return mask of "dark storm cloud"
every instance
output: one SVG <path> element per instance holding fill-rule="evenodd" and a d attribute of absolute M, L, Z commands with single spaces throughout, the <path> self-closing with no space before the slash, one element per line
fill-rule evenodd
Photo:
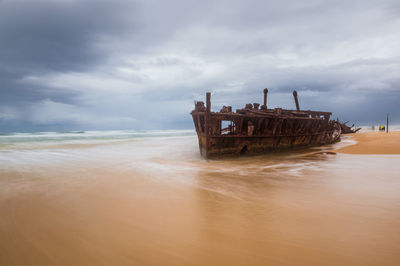
<path fill-rule="evenodd" d="M 101 37 L 109 35 L 120 35 L 125 32 L 135 29 L 136 26 L 130 18 L 135 16 L 138 8 L 135 4 L 123 4 L 119 1 L 29 1 L 13 0 L 15 1 L 2 1 L 0 11 L 0 41 L 1 45 L 0 56 L 1 62 L 9 67 L 10 71 L 56 71 L 85 70 L 102 61 L 109 55 L 96 46 L 96 42 L 100 41 Z M 126 13 L 128 8 L 130 13 Z"/>
<path fill-rule="evenodd" d="M 264 86 L 270 89 L 270 106 L 294 107 L 290 91 L 298 89 L 302 108 L 331 110 L 341 118 L 361 123 L 376 123 L 385 112 L 391 112 L 395 118 L 400 116 L 400 111 L 395 107 L 400 98 L 399 86 L 400 80 L 400 39 L 398 35 L 400 7 L 398 1 L 265 1 L 261 0 L 247 1 L 224 0 L 214 1 L 153 1 L 58 0 L 54 1 L 2 0 L 0 6 L 0 130 L 26 130 L 82 128 L 162 128 L 191 127 L 189 113 L 194 100 L 203 100 L 205 91 L 213 91 L 213 108 L 228 104 L 238 107 L 247 102 L 261 101 L 261 93 Z"/>
<path fill-rule="evenodd" d="M 135 2 L 115 1 L 29 1 L 12 0 L 14 1 L 0 1 L 0 88 L 1 94 L 0 103 L 3 107 L 8 104 L 16 109 L 21 109 L 47 99 L 51 99 L 58 102 L 71 103 L 78 93 L 67 90 L 59 90 L 32 84 L 21 83 L 20 79 L 33 74 L 42 74 L 50 72 L 89 71 L 106 61 L 110 54 L 97 44 L 103 39 L 112 36 L 122 36 L 136 31 L 135 17 L 139 8 Z M 16 120 L 23 118 L 17 116 Z"/>

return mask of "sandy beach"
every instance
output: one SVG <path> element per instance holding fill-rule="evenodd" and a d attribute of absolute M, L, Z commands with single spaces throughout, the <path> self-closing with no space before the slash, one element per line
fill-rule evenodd
<path fill-rule="evenodd" d="M 142 133 L 129 138 L 129 132 L 114 137 L 85 134 L 50 134 L 9 136 L 0 146 L 0 264 L 9 266 L 64 265 L 285 265 L 400 265 L 400 226 L 400 173 L 399 155 L 363 155 L 326 152 L 347 143 L 348 138 L 334 145 L 284 153 L 219 160 L 205 160 L 199 155 L 196 135 L 191 134 L 166 133 L 144 138 Z M 369 134 L 354 134 L 366 138 Z"/>
<path fill-rule="evenodd" d="M 356 144 L 344 147 L 337 150 L 336 151 L 340 153 L 353 154 L 400 154 L 400 131 L 392 131 L 388 133 L 384 132 L 362 132 L 349 135 L 353 139 L 358 142 Z"/>

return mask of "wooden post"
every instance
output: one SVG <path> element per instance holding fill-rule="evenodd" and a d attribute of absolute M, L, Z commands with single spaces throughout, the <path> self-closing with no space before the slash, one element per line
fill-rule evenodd
<path fill-rule="evenodd" d="M 293 92 L 294 99 L 295 99 L 296 109 L 297 111 L 301 111 L 300 110 L 298 99 L 297 92 L 295 89 Z"/>
<path fill-rule="evenodd" d="M 386 129 L 386 133 L 388 133 L 389 125 L 389 117 L 387 112 L 387 120 Z"/>

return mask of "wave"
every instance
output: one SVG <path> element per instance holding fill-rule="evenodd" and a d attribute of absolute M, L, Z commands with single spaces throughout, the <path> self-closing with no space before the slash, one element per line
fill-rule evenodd
<path fill-rule="evenodd" d="M 154 138 L 169 137 L 188 136 L 195 135 L 195 130 L 114 130 L 112 131 L 72 131 L 50 132 L 17 133 L 16 132 L 10 133 L 0 133 L 0 144 L 4 145 L 7 144 L 39 143 L 43 143 L 47 142 L 52 143 L 59 142 L 86 143 L 96 141 L 125 140 L 140 138 Z"/>

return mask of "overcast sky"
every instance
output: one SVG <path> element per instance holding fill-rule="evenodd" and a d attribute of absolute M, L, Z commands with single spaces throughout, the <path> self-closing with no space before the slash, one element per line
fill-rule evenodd
<path fill-rule="evenodd" d="M 294 88 L 298 91 L 301 108 L 332 111 L 335 117 L 362 125 L 383 122 L 388 111 L 393 122 L 400 123 L 400 1 L 357 1 L 319 1 L 315 0 L 295 1 L 181 0 L 158 1 L 154 0 L 133 1 L 75 0 L 0 0 L 0 131 L 35 131 L 125 129 L 164 129 L 193 128 L 190 114 L 194 100 L 205 100 L 205 91 L 211 91 L 213 109 L 218 110 L 223 104 L 239 108 L 250 102 L 262 102 L 264 87 L 269 88 L 268 107 L 295 108 L 291 93 Z"/>

